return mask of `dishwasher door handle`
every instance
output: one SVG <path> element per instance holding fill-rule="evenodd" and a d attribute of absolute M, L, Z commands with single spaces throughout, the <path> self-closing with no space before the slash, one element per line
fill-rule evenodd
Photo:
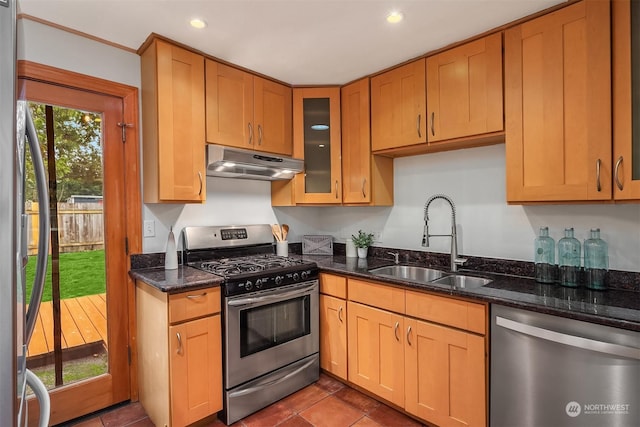
<path fill-rule="evenodd" d="M 570 335 L 530 325 L 525 324 L 498 316 L 496 316 L 496 325 L 534 337 L 578 348 L 623 357 L 640 360 L 640 348 L 636 348 Z"/>

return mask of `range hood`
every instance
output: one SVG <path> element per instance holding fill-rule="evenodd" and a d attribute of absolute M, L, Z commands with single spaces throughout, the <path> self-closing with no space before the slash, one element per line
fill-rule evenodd
<path fill-rule="evenodd" d="M 272 181 L 275 180 L 289 180 L 293 178 L 295 174 L 303 171 L 304 167 L 304 161 L 287 157 L 276 156 L 269 154 L 236 148 L 217 145 L 207 144 L 207 176 L 211 176 Z"/>

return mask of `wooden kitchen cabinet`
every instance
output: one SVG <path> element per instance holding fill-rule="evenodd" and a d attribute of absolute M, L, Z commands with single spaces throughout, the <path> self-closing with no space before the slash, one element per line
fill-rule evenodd
<path fill-rule="evenodd" d="M 297 174 L 291 181 L 272 181 L 272 206 L 286 206 L 310 204 L 333 205 L 342 203 L 341 140 L 340 103 L 340 87 L 315 87 L 313 88 L 293 88 L 293 135 L 294 139 L 293 158 L 304 159 L 304 172 Z"/>
<path fill-rule="evenodd" d="M 502 33 L 496 33 L 426 58 L 427 135 L 428 144 L 452 139 L 475 136 L 503 131 Z"/>
<path fill-rule="evenodd" d="M 610 1 L 584 0 L 505 30 L 505 89 L 507 200 L 512 203 L 546 201 L 581 201 L 610 200 L 612 196 L 612 166 Z"/>
<path fill-rule="evenodd" d="M 347 316 L 346 293 L 346 277 L 324 273 L 320 273 L 319 277 L 320 287 L 320 296 L 319 300 L 320 306 L 320 367 L 342 379 L 347 380 Z"/>
<path fill-rule="evenodd" d="M 486 377 L 485 337 L 444 326 L 410 318 L 405 318 L 406 343 L 405 348 L 405 397 L 404 408 L 410 413 L 441 427 L 466 425 L 473 426 L 484 426 L 487 422 Z"/>
<path fill-rule="evenodd" d="M 222 360 L 220 288 L 210 288 L 169 295 L 143 282 L 138 281 L 136 288 L 137 346 L 139 365 L 139 400 L 156 426 L 186 426 L 214 414 L 222 409 Z"/>
<path fill-rule="evenodd" d="M 418 144 L 427 143 L 426 124 L 426 103 L 425 58 L 410 63 L 375 76 L 371 78 L 371 147 L 373 152 Z"/>
<path fill-rule="evenodd" d="M 404 316 L 384 310 L 349 301 L 347 305 L 348 319 L 348 343 L 349 347 L 348 366 L 348 375 L 349 381 L 365 389 L 390 402 L 402 407 L 404 406 L 404 335 Z"/>
<path fill-rule="evenodd" d="M 348 278 L 348 377 L 349 381 L 403 408 L 411 414 L 439 426 L 470 425 L 484 427 L 487 423 L 487 305 L 427 293 L 402 289 L 380 283 Z"/>
<path fill-rule="evenodd" d="M 369 78 L 364 78 L 341 88 L 342 140 L 342 169 L 343 185 L 342 200 L 343 204 L 349 204 L 381 206 L 393 206 L 393 159 L 371 154 L 370 121 L 370 97 Z"/>
<path fill-rule="evenodd" d="M 631 16 L 640 17 L 640 2 L 627 0 L 612 0 L 612 39 L 613 50 L 612 54 L 613 90 L 613 149 L 614 199 L 624 201 L 640 200 L 640 97 L 631 95 L 640 92 L 640 79 L 636 78 L 636 87 L 632 80 L 632 72 L 640 76 L 640 70 L 632 70 L 632 63 L 640 64 L 640 45 L 632 45 L 631 33 L 632 23 Z M 640 25 L 640 18 L 634 18 L 634 26 Z"/>
<path fill-rule="evenodd" d="M 143 143 L 144 203 L 178 202 L 183 203 L 194 202 L 203 202 L 206 196 L 205 163 L 204 78 L 204 57 L 159 39 L 153 39 L 141 53 L 143 134 Z"/>
<path fill-rule="evenodd" d="M 292 152 L 292 91 L 289 87 L 223 64 L 206 59 L 206 141 L 211 143 L 290 156 Z"/>

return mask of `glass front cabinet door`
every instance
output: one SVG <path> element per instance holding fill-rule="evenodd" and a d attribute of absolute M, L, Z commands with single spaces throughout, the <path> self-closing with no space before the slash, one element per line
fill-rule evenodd
<path fill-rule="evenodd" d="M 338 204 L 342 203 L 341 158 L 340 91 L 339 87 L 320 87 L 316 88 L 293 88 L 293 117 L 294 157 L 304 159 L 304 172 L 294 177 L 295 204 Z"/>
<path fill-rule="evenodd" d="M 627 0 L 613 0 L 612 4 L 613 70 L 613 135 L 614 141 L 613 174 L 614 183 L 613 187 L 615 200 L 626 201 L 640 201 L 640 32 L 632 29 L 637 29 L 640 24 L 640 2 Z"/>

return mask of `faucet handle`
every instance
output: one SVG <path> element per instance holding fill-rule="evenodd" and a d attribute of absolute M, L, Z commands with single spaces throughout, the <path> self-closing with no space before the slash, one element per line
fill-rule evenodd
<path fill-rule="evenodd" d="M 469 260 L 466 258 L 459 258 L 459 257 L 454 259 L 454 263 L 457 265 L 461 265 L 460 266 L 466 263 Z"/>
<path fill-rule="evenodd" d="M 394 260 L 395 264 L 399 264 L 399 252 L 387 252 L 387 254 L 392 255 L 394 256 Z"/>

